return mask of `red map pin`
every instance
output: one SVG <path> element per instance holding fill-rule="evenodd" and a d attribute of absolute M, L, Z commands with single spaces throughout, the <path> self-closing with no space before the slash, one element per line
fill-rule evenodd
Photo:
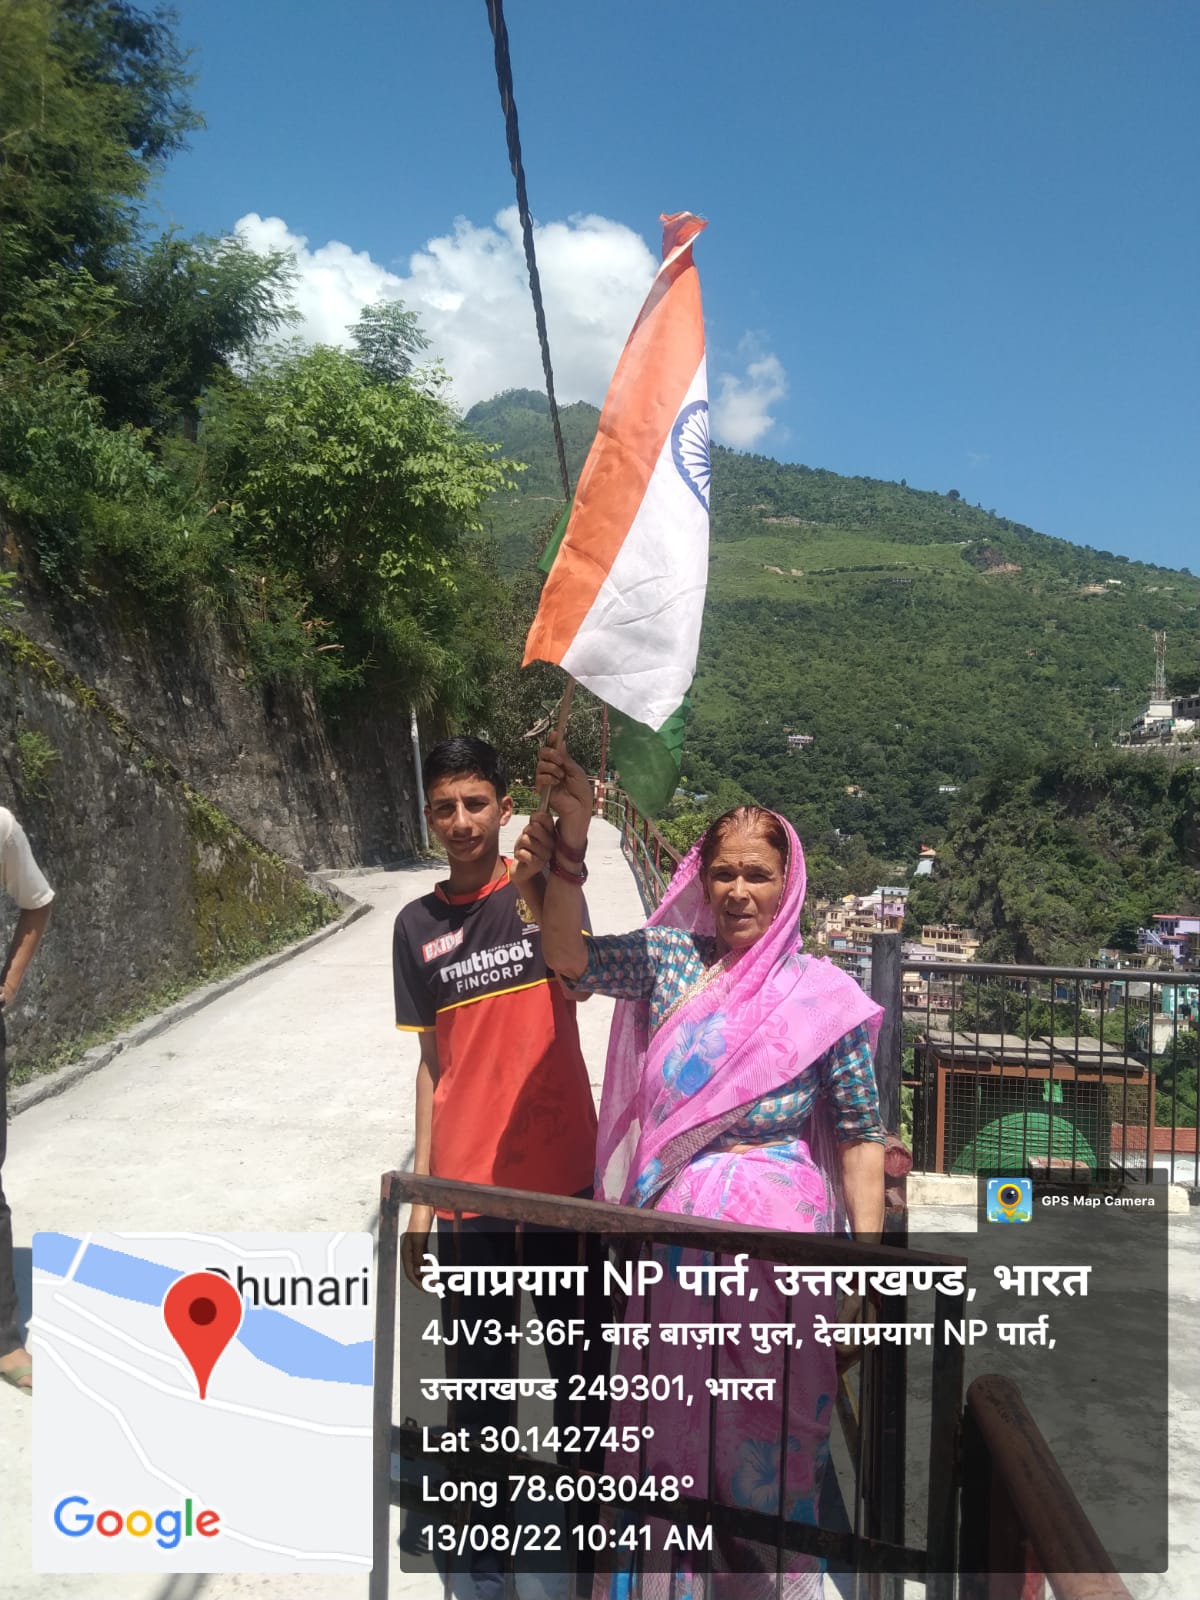
<path fill-rule="evenodd" d="M 162 1308 L 167 1327 L 192 1369 L 198 1383 L 200 1399 L 205 1399 L 209 1379 L 218 1360 L 239 1329 L 243 1316 L 243 1302 L 236 1289 L 226 1278 L 214 1273 L 200 1271 L 188 1274 L 174 1282 L 167 1291 Z"/>

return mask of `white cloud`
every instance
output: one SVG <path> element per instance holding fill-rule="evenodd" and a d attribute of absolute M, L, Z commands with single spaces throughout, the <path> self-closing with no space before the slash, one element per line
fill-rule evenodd
<path fill-rule="evenodd" d="M 464 409 L 508 387 L 543 388 L 544 382 L 517 211 L 512 206 L 499 213 L 493 226 L 480 227 L 460 218 L 451 233 L 434 239 L 409 259 L 407 275 L 395 273 L 338 240 L 313 248 L 281 219 L 252 213 L 240 219 L 235 230 L 253 249 L 292 251 L 298 273 L 294 299 L 301 319 L 293 332 L 312 342 L 347 344 L 347 328 L 366 304 L 398 297 L 416 314 L 431 343 L 430 355 L 442 358 L 453 380 L 455 401 Z M 557 390 L 561 402 L 584 400 L 599 404 L 658 263 L 636 232 L 604 217 L 587 215 L 535 227 L 535 240 Z"/>
<path fill-rule="evenodd" d="M 743 377 L 729 371 L 719 374 L 717 393 L 712 403 L 714 433 L 722 442 L 739 449 L 751 449 L 776 425 L 770 409 L 786 396 L 788 387 L 784 366 L 775 354 L 761 352 L 757 340 L 748 334 L 739 345 L 739 355 L 746 359 Z"/>
<path fill-rule="evenodd" d="M 509 387 L 545 387 L 516 206 L 501 211 L 491 226 L 478 226 L 460 217 L 451 233 L 432 239 L 409 259 L 406 273 L 396 273 L 343 242 L 331 241 L 314 248 L 282 219 L 251 213 L 239 219 L 235 230 L 253 249 L 289 251 L 298 268 L 294 300 L 300 319 L 293 332 L 309 342 L 347 345 L 349 327 L 368 303 L 399 298 L 416 314 L 430 342 L 430 356 L 440 358 L 451 375 L 455 400 L 464 409 Z M 658 263 L 640 236 L 624 224 L 593 214 L 535 226 L 535 241 L 558 397 L 563 404 L 582 399 L 599 406 Z M 734 448 L 751 449 L 776 425 L 770 411 L 788 392 L 784 366 L 749 333 L 737 347 L 743 373 L 720 372 L 711 406 L 714 435 Z"/>

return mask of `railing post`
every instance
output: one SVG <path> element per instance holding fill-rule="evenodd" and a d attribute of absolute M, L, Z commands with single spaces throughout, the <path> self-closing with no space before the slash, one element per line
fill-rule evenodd
<path fill-rule="evenodd" d="M 880 1350 L 875 1384 L 863 1388 L 863 1415 L 867 1440 L 869 1502 L 865 1508 L 868 1535 L 894 1543 L 903 1542 L 905 1514 L 906 1417 L 903 1397 L 907 1389 L 907 1353 L 898 1347 Z M 892 932 L 872 934 L 871 995 L 885 1009 L 876 1049 L 875 1066 L 882 1118 L 889 1135 L 898 1135 L 901 1056 L 901 988 L 899 935 Z M 911 1160 L 897 1138 L 890 1138 L 885 1158 L 885 1231 L 889 1242 L 907 1244 L 907 1222 L 903 1189 Z M 879 1600 L 898 1600 L 903 1592 L 903 1581 L 893 1576 L 879 1576 L 873 1590 Z M 889 1309 L 880 1310 L 885 1320 L 890 1320 Z M 897 1169 L 888 1177 L 888 1164 Z"/>
<path fill-rule="evenodd" d="M 959 1600 L 990 1600 L 988 1575 L 991 1568 L 991 1552 L 989 1538 L 989 1514 L 993 1498 L 992 1463 L 981 1437 L 974 1414 L 968 1406 L 964 1413 L 961 1436 L 959 1534 Z"/>
<path fill-rule="evenodd" d="M 1044 1593 L 1043 1573 L 1050 1573 L 1058 1600 L 1129 1600 L 1129 1592 L 1025 1405 L 1019 1390 L 1008 1378 L 992 1375 L 977 1377 L 967 1394 L 966 1467 L 986 1454 L 991 1492 L 985 1505 L 977 1493 L 965 1507 L 966 1540 L 958 1570 L 971 1576 L 959 1590 L 963 1595 L 998 1600 L 1035 1600 Z"/>
<path fill-rule="evenodd" d="M 890 931 L 871 934 L 871 997 L 884 1008 L 875 1056 L 875 1073 L 879 1096 L 880 1111 L 886 1130 L 891 1133 L 899 1133 L 901 1055 L 901 951 L 899 934 Z"/>
<path fill-rule="evenodd" d="M 373 1457 L 372 1566 L 367 1600 L 387 1600 L 389 1589 L 392 1410 L 394 1394 L 394 1370 L 399 1232 L 400 1189 L 389 1172 L 382 1177 L 375 1293 L 376 1303 L 373 1386 Z"/>
<path fill-rule="evenodd" d="M 965 1310 L 966 1294 L 937 1296 L 941 1303 L 936 1313 L 931 1388 L 932 1397 L 928 1455 L 928 1492 L 926 1512 L 926 1600 L 952 1600 L 956 1593 L 957 1553 L 957 1498 L 961 1482 L 958 1466 L 958 1442 L 962 1416 L 965 1360 L 963 1348 L 954 1344 L 945 1331 L 946 1322 L 959 1323 Z"/>

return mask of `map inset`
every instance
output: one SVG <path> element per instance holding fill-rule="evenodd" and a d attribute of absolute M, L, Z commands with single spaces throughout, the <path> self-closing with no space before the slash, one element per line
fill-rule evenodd
<path fill-rule="evenodd" d="M 34 1235 L 32 1344 L 37 1361 L 37 1402 L 34 1411 L 34 1567 L 40 1572 L 368 1571 L 370 1567 L 373 1284 L 370 1234 L 42 1233 Z M 162 1308 L 175 1284 L 169 1315 Z"/>

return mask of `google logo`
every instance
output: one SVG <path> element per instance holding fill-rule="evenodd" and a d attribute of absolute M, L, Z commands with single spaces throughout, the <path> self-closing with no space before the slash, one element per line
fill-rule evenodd
<path fill-rule="evenodd" d="M 104 1538 L 115 1538 L 123 1532 L 135 1538 L 144 1538 L 155 1532 L 157 1545 L 166 1550 L 176 1549 L 183 1537 L 199 1536 L 212 1539 L 220 1533 L 219 1513 L 210 1509 L 194 1514 L 192 1500 L 187 1498 L 183 1509 L 164 1509 L 153 1515 L 147 1510 L 135 1509 L 123 1514 L 113 1509 L 105 1509 L 94 1513 L 88 1509 L 89 1501 L 85 1496 L 73 1495 L 63 1498 L 55 1507 L 52 1519 L 59 1532 L 71 1538 L 84 1537 L 94 1531 Z"/>

